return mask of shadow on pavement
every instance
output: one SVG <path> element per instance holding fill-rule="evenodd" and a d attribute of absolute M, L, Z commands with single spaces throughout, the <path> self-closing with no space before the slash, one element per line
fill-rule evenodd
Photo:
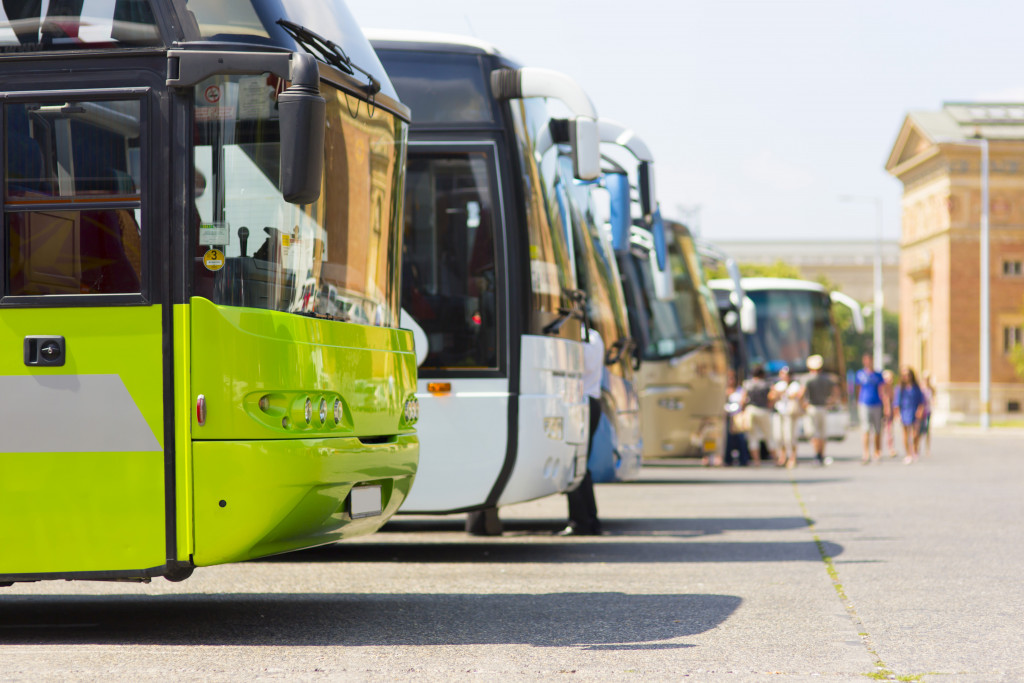
<path fill-rule="evenodd" d="M 371 562 L 467 563 L 471 562 L 556 564 L 563 563 L 641 563 L 818 562 L 822 560 L 818 548 L 812 541 L 792 542 L 677 542 L 669 541 L 623 542 L 607 537 L 536 542 L 532 536 L 526 542 L 514 536 L 503 540 L 479 539 L 419 543 L 406 540 L 383 543 L 342 543 L 250 561 L 260 563 Z M 843 546 L 825 541 L 822 546 L 829 557 L 837 557 L 844 552 Z"/>
<path fill-rule="evenodd" d="M 790 486 L 794 483 L 788 478 L 752 478 L 724 477 L 711 479 L 645 478 L 636 479 L 626 482 L 615 482 L 614 486 L 625 486 L 638 484 L 643 485 L 740 485 L 783 485 Z M 816 478 L 802 478 L 796 479 L 796 483 L 800 485 L 843 483 L 851 480 L 847 477 L 820 477 Z M 750 470 L 744 470 L 745 475 Z"/>
<path fill-rule="evenodd" d="M 806 528 L 809 524 L 804 517 L 792 517 L 746 518 L 604 518 L 602 523 L 606 535 L 643 536 L 671 536 L 690 537 L 722 534 L 727 531 L 776 531 Z M 385 536 L 390 533 L 463 532 L 464 518 L 460 515 L 452 517 L 417 519 L 392 519 L 379 532 Z M 506 535 L 527 534 L 551 534 L 565 528 L 566 520 L 544 519 L 512 519 L 502 520 Z"/>
<path fill-rule="evenodd" d="M 663 641 L 702 633 L 720 625 L 743 601 L 737 596 L 705 594 L 639 595 L 610 592 L 584 593 L 480 595 L 472 594 L 208 594 L 149 596 L 6 596 L 0 604 L 0 645 L 109 644 L 245 646 L 406 646 L 478 644 L 524 644 L 542 647 L 581 646 L 594 649 L 641 650 L 653 647 L 650 641 Z M 657 648 L 689 647 L 685 644 L 656 643 Z"/>

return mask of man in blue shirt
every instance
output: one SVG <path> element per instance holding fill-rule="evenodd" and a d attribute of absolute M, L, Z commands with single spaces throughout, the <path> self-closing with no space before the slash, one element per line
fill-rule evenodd
<path fill-rule="evenodd" d="M 870 461 L 870 451 L 869 447 L 870 435 L 874 432 L 874 461 L 879 462 L 881 458 L 881 439 L 883 411 L 883 404 L 880 392 L 880 387 L 884 381 L 882 373 L 874 370 L 871 354 L 865 353 L 862 357 L 862 368 L 856 374 L 856 384 L 859 389 L 858 396 L 858 414 L 862 429 L 863 451 L 862 463 L 867 465 Z"/>

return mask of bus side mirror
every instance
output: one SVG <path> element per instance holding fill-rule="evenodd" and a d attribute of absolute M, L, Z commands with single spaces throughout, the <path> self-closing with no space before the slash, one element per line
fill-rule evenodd
<path fill-rule="evenodd" d="M 599 178 L 601 171 L 600 143 L 597 120 L 584 116 L 577 116 L 569 121 L 569 138 L 572 154 L 574 177 L 579 180 L 589 181 Z"/>
<path fill-rule="evenodd" d="M 295 204 L 309 204 L 319 199 L 322 183 L 324 148 L 324 134 L 326 123 L 326 102 L 319 92 L 319 73 L 316 61 L 311 54 L 293 54 L 292 59 L 292 85 L 278 96 L 278 104 L 280 135 L 280 188 L 285 201 Z"/>
<path fill-rule="evenodd" d="M 653 163 L 644 161 L 638 167 L 638 182 L 642 213 L 645 219 L 653 215 L 657 209 L 657 205 L 653 167 Z"/>
<path fill-rule="evenodd" d="M 656 257 L 656 264 L 659 270 L 664 271 L 668 271 L 667 262 L 667 255 L 666 232 L 663 220 L 660 213 L 660 209 L 656 208 L 653 215 L 652 226 L 652 234 L 654 242 Z"/>
<path fill-rule="evenodd" d="M 631 221 L 631 209 L 630 188 L 628 178 L 624 175 L 616 173 L 610 173 L 605 176 L 604 183 L 609 195 L 610 222 L 613 249 L 617 252 L 622 252 L 629 248 L 629 241 Z"/>

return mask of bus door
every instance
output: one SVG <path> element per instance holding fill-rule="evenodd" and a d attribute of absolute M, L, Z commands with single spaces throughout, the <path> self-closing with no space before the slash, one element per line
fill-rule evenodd
<path fill-rule="evenodd" d="M 5 77 L 3 98 L 3 238 L 0 242 L 0 557 L 0 577 L 137 578 L 163 574 L 174 532 L 165 512 L 165 402 L 168 392 L 165 372 L 166 266 L 153 256 L 169 251 L 159 238 L 167 233 L 157 222 L 169 214 L 153 182 L 167 121 L 161 89 L 167 60 L 154 58 L 153 71 L 123 69 L 124 60 L 81 59 L 76 67 L 35 74 L 19 83 Z"/>
<path fill-rule="evenodd" d="M 497 149 L 492 141 L 457 143 L 411 142 L 408 152 L 402 270 L 402 307 L 426 333 L 427 351 L 419 373 L 420 422 L 421 456 L 416 483 L 401 511 L 455 511 L 484 505 L 501 475 L 508 455 L 510 386 L 505 357 L 507 330 L 503 259 L 504 250 L 503 208 L 496 167 Z"/>

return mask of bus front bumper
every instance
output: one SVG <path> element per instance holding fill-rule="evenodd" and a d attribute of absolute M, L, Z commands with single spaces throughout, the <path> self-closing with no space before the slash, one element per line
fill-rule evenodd
<path fill-rule="evenodd" d="M 417 466 L 419 446 L 416 434 L 403 434 L 381 443 L 364 443 L 355 437 L 312 439 L 244 441 L 198 441 L 193 443 L 195 544 L 194 565 L 203 566 L 246 560 L 329 543 L 375 532 L 397 511 L 410 490 Z M 380 498 L 379 511 L 373 503 L 378 490 Z"/>

